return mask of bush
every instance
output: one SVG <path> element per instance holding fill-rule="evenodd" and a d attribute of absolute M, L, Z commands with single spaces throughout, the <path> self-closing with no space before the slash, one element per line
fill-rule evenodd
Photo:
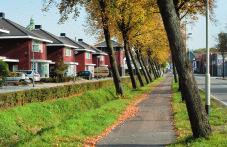
<path fill-rule="evenodd" d="M 2 87 L 5 81 L 5 77 L 8 75 L 9 71 L 8 64 L 5 62 L 1 60 L 0 61 L 0 87 Z"/>
<path fill-rule="evenodd" d="M 16 106 L 21 105 L 23 105 L 27 103 L 36 102 L 42 102 L 48 100 L 61 98 L 66 97 L 77 94 L 83 93 L 89 90 L 100 89 L 98 88 L 108 87 L 113 85 L 113 81 L 111 80 L 102 80 L 104 81 L 99 81 L 84 83 L 77 84 L 73 84 L 61 86 L 53 87 L 49 88 L 35 89 L 6 93 L 0 93 L 0 108 L 4 108 Z M 122 82 L 129 82 L 130 79 L 128 78 L 122 78 Z"/>

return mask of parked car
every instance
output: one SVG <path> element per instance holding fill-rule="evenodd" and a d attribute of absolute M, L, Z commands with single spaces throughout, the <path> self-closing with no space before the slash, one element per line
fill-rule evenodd
<path fill-rule="evenodd" d="M 96 67 L 94 70 L 94 76 L 96 77 L 100 77 L 100 78 L 104 77 L 108 77 L 110 73 L 109 74 L 109 69 L 106 67 Z"/>
<path fill-rule="evenodd" d="M 34 73 L 34 81 L 40 81 L 40 74 L 38 72 L 31 70 L 19 70 L 19 72 L 21 72 L 25 73 L 26 76 L 32 81 L 33 81 L 33 71 Z"/>
<path fill-rule="evenodd" d="M 28 77 L 27 77 L 25 73 L 21 72 L 12 72 L 8 74 L 10 75 L 6 77 L 5 80 L 7 82 L 20 82 L 24 81 L 27 82 L 31 82 Z"/>
<path fill-rule="evenodd" d="M 78 75 L 76 76 L 81 77 L 85 79 L 89 79 L 88 80 L 92 79 L 92 72 L 90 71 L 81 71 L 76 74 Z"/>

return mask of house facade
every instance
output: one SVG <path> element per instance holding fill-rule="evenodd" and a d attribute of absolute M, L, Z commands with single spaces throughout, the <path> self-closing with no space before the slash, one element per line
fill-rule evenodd
<path fill-rule="evenodd" d="M 67 37 L 62 35 L 61 37 L 65 39 L 65 41 L 69 42 L 72 44 L 73 44 L 78 47 L 74 51 L 75 61 L 78 62 L 77 71 L 78 72 L 82 71 L 87 70 L 91 71 L 94 77 L 94 69 L 96 66 L 108 66 L 106 65 L 105 64 L 105 57 L 103 56 L 107 55 L 107 54 L 88 44 L 83 41 L 83 39 L 73 40 Z M 98 62 L 98 65 L 97 64 Z"/>
<path fill-rule="evenodd" d="M 123 47 L 122 45 L 113 40 L 111 40 L 112 45 L 114 49 L 115 53 L 116 60 L 121 77 L 122 76 L 126 75 L 125 74 L 125 66 L 124 62 L 125 64 L 124 59 L 125 57 Z M 107 46 L 105 41 L 102 42 L 97 44 L 96 43 L 95 47 L 104 52 L 107 54 L 108 54 L 108 51 Z M 105 56 L 105 64 L 108 65 L 109 70 L 111 67 L 110 63 L 109 56 Z"/>
<path fill-rule="evenodd" d="M 55 63 L 50 66 L 50 71 L 54 71 L 56 67 L 56 63 L 59 62 L 63 62 L 68 65 L 67 71 L 66 72 L 66 76 L 74 76 L 76 75 L 78 62 L 75 62 L 74 50 L 79 47 L 71 43 L 66 40 L 65 39 L 65 33 L 61 33 L 60 36 L 61 37 L 56 36 L 53 34 L 42 29 L 41 25 L 35 25 L 35 29 L 31 32 L 34 32 L 47 39 L 52 41 L 52 43 L 47 43 L 47 57 L 48 59 L 53 61 Z"/>
<path fill-rule="evenodd" d="M 47 43 L 51 43 L 52 41 L 44 38 L 33 32 L 29 31 L 25 28 L 14 22 L 8 19 L 6 19 L 4 13 L 0 13 L 0 28 L 2 28 L 9 31 L 9 33 L 1 33 L 0 36 L 0 56 L 4 57 L 6 61 L 9 65 L 9 67 L 12 71 L 23 70 L 32 70 L 32 69 L 36 71 L 40 74 L 41 77 L 49 77 L 49 66 L 52 62 L 53 61 L 47 59 L 47 46 L 46 48 Z"/>

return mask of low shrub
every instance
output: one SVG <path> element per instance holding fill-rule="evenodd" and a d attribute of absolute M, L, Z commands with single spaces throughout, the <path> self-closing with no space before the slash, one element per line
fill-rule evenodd
<path fill-rule="evenodd" d="M 90 82 L 85 83 L 73 84 L 61 86 L 53 87 L 49 88 L 35 89 L 21 91 L 6 93 L 1 93 L 0 96 L 0 108 L 4 108 L 16 106 L 21 105 L 23 105 L 27 103 L 36 102 L 42 102 L 47 100 L 56 99 L 73 95 L 83 93 L 89 90 L 99 89 L 100 88 L 112 86 L 113 84 L 112 80 L 104 80 L 100 81 Z M 128 78 L 122 78 L 122 82 L 129 82 L 130 79 Z"/>

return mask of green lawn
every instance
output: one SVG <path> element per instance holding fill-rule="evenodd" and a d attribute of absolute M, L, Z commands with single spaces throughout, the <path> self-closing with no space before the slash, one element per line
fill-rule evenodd
<path fill-rule="evenodd" d="M 173 84 L 173 108 L 174 114 L 175 126 L 179 134 L 178 138 L 176 143 L 169 146 L 183 146 L 181 147 L 187 146 L 204 147 L 208 146 L 212 147 L 217 146 L 223 147 L 227 147 L 227 108 L 219 104 L 214 100 L 211 100 L 211 114 L 209 119 L 212 129 L 212 135 L 207 139 L 201 138 L 197 139 L 193 139 L 187 112 L 185 104 L 181 102 L 181 96 L 179 92 L 177 91 L 178 89 L 178 84 L 174 83 Z M 203 102 L 205 101 L 205 96 L 204 92 L 200 92 Z"/>
<path fill-rule="evenodd" d="M 137 90 L 131 90 L 130 83 L 124 85 L 125 96 L 121 98 L 116 96 L 115 93 L 114 86 L 87 92 L 80 96 L 74 97 L 67 99 L 59 99 L 53 102 L 35 103 L 28 104 L 24 106 L 21 106 L 0 111 L 0 146 L 38 146 L 36 147 L 45 146 L 82 146 L 86 138 L 89 137 L 98 135 L 116 121 L 119 116 L 132 101 L 135 100 L 135 97 L 144 93 L 150 92 L 162 79 L 159 79 L 144 87 Z"/>

